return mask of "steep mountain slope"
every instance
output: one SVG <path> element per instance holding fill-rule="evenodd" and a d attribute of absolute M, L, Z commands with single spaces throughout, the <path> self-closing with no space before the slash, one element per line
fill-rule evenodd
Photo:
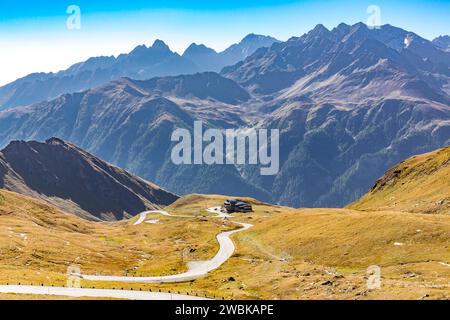
<path fill-rule="evenodd" d="M 272 192 L 275 198 L 285 205 L 306 207 L 343 206 L 363 195 L 383 172 L 400 161 L 415 154 L 430 151 L 450 144 L 450 79 L 449 75 L 450 55 L 438 49 L 430 42 L 412 33 L 387 25 L 378 30 L 370 30 L 363 23 L 352 26 L 342 24 L 330 31 L 320 25 L 307 34 L 259 51 L 237 65 L 224 69 L 223 74 L 240 83 L 261 100 L 254 106 L 266 114 L 258 126 L 266 128 L 277 128 L 281 130 L 280 155 L 282 163 L 280 173 L 275 177 L 262 179 L 254 168 L 247 168 L 243 173 L 252 183 Z"/>
<path fill-rule="evenodd" d="M 241 116 L 242 108 L 225 102 L 245 101 L 249 95 L 235 83 L 216 74 L 207 73 L 194 75 L 154 79 L 147 81 L 136 81 L 124 79 L 85 92 L 64 95 L 52 101 L 24 108 L 17 108 L 0 113 L 0 145 L 5 145 L 12 140 L 43 140 L 55 136 L 74 143 L 103 159 L 130 171 L 178 194 L 184 194 L 193 192 L 206 193 L 224 193 L 231 188 L 239 194 L 248 195 L 268 201 L 273 200 L 268 192 L 253 186 L 243 179 L 235 167 L 218 165 L 209 166 L 191 165 L 175 166 L 171 160 L 171 150 L 175 143 L 171 141 L 172 132 L 178 128 L 188 128 L 192 131 L 195 120 L 204 120 L 205 128 L 212 127 L 226 128 L 246 125 Z"/>
<path fill-rule="evenodd" d="M 450 146 L 430 153 L 415 156 L 402 162 L 387 172 L 383 177 L 378 180 L 372 188 L 369 193 L 349 206 L 349 208 L 361 210 L 391 210 L 424 213 L 443 213 L 450 214 Z"/>
<path fill-rule="evenodd" d="M 184 51 L 183 57 L 193 62 L 198 67 L 200 71 L 212 71 L 219 72 L 224 67 L 233 65 L 246 58 L 251 55 L 259 49 L 265 47 L 269 47 L 273 44 L 279 42 L 277 39 L 268 36 L 249 34 L 239 43 L 231 46 L 222 52 L 219 53 L 214 50 L 203 45 L 191 44 L 185 52 Z"/>
<path fill-rule="evenodd" d="M 119 220 L 134 215 L 147 209 L 156 209 L 174 202 L 178 197 L 161 189 L 157 186 L 134 176 L 127 172 L 104 162 L 73 145 L 52 137 L 44 143 L 14 141 L 0 152 L 0 187 L 20 193 L 42 199 L 66 211 L 88 218 L 96 218 L 104 220 Z"/>
<path fill-rule="evenodd" d="M 255 172 L 248 170 L 244 174 L 249 180 L 268 190 L 273 190 L 274 195 L 281 203 L 304 207 L 322 207 L 343 206 L 364 194 L 378 177 L 390 167 L 414 154 L 426 152 L 450 144 L 450 111 L 448 106 L 429 102 L 388 99 L 390 100 L 369 102 L 350 109 L 344 104 L 317 104 L 289 103 L 260 124 L 261 127 L 281 128 L 280 146 L 281 168 L 277 177 L 263 179 Z"/>
<path fill-rule="evenodd" d="M 156 94 L 160 94 L 164 96 L 175 96 L 179 98 L 196 98 L 202 100 L 209 99 L 224 103 L 235 105 L 241 103 L 247 102 L 250 98 L 249 93 L 233 81 L 222 77 L 216 73 L 207 72 L 198 74 L 173 77 L 158 78 L 142 81 L 135 81 L 135 84 L 144 89 L 149 93 Z"/>

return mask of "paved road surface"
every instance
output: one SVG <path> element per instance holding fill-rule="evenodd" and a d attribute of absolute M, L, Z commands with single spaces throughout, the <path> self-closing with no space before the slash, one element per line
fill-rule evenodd
<path fill-rule="evenodd" d="M 145 221 L 147 214 L 148 213 L 144 212 L 139 214 L 139 219 L 133 224 L 135 225 L 139 225 L 143 223 Z"/>
<path fill-rule="evenodd" d="M 30 294 L 37 295 L 50 295 L 57 296 L 80 297 L 116 298 L 118 299 L 141 300 L 206 300 L 206 298 L 197 297 L 193 296 L 167 293 L 140 291 L 122 290 L 100 289 L 77 288 L 55 287 L 7 285 L 8 286 L 0 286 L 0 293 Z"/>

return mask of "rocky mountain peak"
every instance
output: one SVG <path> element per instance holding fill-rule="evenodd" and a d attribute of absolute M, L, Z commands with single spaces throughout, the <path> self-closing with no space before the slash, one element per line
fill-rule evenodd
<path fill-rule="evenodd" d="M 214 50 L 205 46 L 206 45 L 193 43 L 185 50 L 183 56 L 187 56 L 205 54 L 216 54 L 218 53 Z"/>
<path fill-rule="evenodd" d="M 155 50 L 166 51 L 170 51 L 170 50 L 169 46 L 163 41 L 158 39 L 156 40 L 155 40 L 151 48 Z"/>
<path fill-rule="evenodd" d="M 310 31 L 311 34 L 317 36 L 319 36 L 327 34 L 330 32 L 323 24 L 317 24 L 314 29 Z"/>

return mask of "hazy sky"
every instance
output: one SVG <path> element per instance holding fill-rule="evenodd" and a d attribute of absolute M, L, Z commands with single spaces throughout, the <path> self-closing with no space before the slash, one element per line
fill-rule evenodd
<path fill-rule="evenodd" d="M 131 0 L 123 1 L 105 0 L 37 1 L 33 4 L 23 0 L 0 0 L 0 86 L 32 72 L 42 72 L 57 71 L 92 56 L 105 55 L 116 55 L 127 52 L 140 44 L 151 45 L 155 39 L 162 39 L 175 51 L 182 53 L 191 42 L 202 43 L 219 51 L 234 43 L 238 42 L 249 33 L 256 33 L 270 35 L 282 40 L 301 35 L 321 23 L 330 29 L 342 22 L 350 24 L 362 21 L 366 22 L 369 16 L 367 9 L 369 5 L 378 5 L 381 10 L 381 24 L 388 23 L 415 32 L 424 37 L 431 39 L 442 34 L 450 34 L 450 0 L 389 0 L 338 0 L 317 1 L 307 0 L 241 0 L 237 1 L 227 0 L 191 1 L 169 0 Z M 67 8 L 72 5 L 77 5 L 81 11 L 81 29 L 67 29 Z"/>

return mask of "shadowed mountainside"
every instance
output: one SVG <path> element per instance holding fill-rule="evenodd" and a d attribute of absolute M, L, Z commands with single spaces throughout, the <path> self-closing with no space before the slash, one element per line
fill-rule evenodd
<path fill-rule="evenodd" d="M 281 130 L 280 146 L 281 170 L 277 176 L 262 178 L 254 168 L 248 168 L 242 173 L 250 182 L 267 190 L 272 190 L 274 198 L 287 205 L 306 207 L 326 207 L 343 206 L 365 194 L 375 180 L 390 167 L 410 156 L 450 145 L 450 54 L 442 51 L 429 41 L 413 33 L 387 25 L 373 31 L 360 22 L 352 26 L 341 24 L 331 31 L 320 25 L 305 35 L 260 50 L 235 66 L 223 69 L 222 74 L 238 82 L 260 100 L 254 104 L 265 115 L 259 126 L 265 128 L 277 128 Z"/>
<path fill-rule="evenodd" d="M 44 143 L 15 141 L 8 145 L 0 154 L 0 183 L 2 188 L 41 199 L 64 210 L 89 219 L 118 220 L 130 217 L 148 209 L 156 209 L 171 204 L 179 197 L 164 190 L 153 184 L 136 177 L 125 171 L 104 162 L 73 145 L 52 137 Z"/>

